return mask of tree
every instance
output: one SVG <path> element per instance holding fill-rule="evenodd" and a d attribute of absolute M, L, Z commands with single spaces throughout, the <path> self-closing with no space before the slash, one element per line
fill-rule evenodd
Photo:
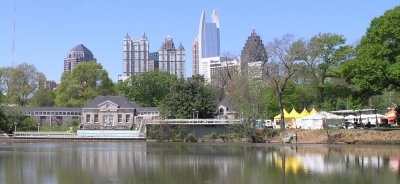
<path fill-rule="evenodd" d="M 135 101 L 143 106 L 152 107 L 156 107 L 160 101 L 164 99 L 166 95 L 170 92 L 171 85 L 177 81 L 176 76 L 168 73 L 156 70 L 157 71 L 152 71 L 143 73 L 139 75 L 132 76 L 127 80 L 121 83 L 118 88 L 119 92 L 124 95 L 128 97 L 131 101 Z"/>
<path fill-rule="evenodd" d="M 386 11 L 383 16 L 375 18 L 371 21 L 370 26 L 367 30 L 366 34 L 362 37 L 360 44 L 356 48 L 356 58 L 348 62 L 345 62 L 341 67 L 341 73 L 343 78 L 349 83 L 357 85 L 359 89 L 355 96 L 356 96 L 365 100 L 372 96 L 381 94 L 386 89 L 400 89 L 400 7 L 399 7 Z"/>
<path fill-rule="evenodd" d="M 33 97 L 29 100 L 29 104 L 30 106 L 45 107 L 49 107 L 54 106 L 55 102 L 55 95 L 54 91 L 44 88 L 40 88 L 39 90 L 34 93 Z"/>
<path fill-rule="evenodd" d="M 353 49 L 350 45 L 345 45 L 346 39 L 341 35 L 329 33 L 319 33 L 310 39 L 307 45 L 307 57 L 305 60 L 307 67 L 306 69 L 311 76 L 313 84 L 317 90 L 319 98 L 318 104 L 319 104 L 320 109 L 325 102 L 326 93 L 325 92 L 327 87 L 326 84 L 333 75 L 331 71 L 333 68 L 338 67 L 341 62 L 351 59 Z"/>
<path fill-rule="evenodd" d="M 270 60 L 265 65 L 264 70 L 264 80 L 268 85 L 272 86 L 278 99 L 280 110 L 282 126 L 283 130 L 285 127 L 285 123 L 283 110 L 284 106 L 283 102 L 284 94 L 288 84 L 296 72 L 300 69 L 300 65 L 296 62 L 305 60 L 306 56 L 306 45 L 304 41 L 300 40 L 294 40 L 294 35 L 286 34 L 282 38 L 276 39 L 267 45 L 267 52 L 269 56 Z"/>
<path fill-rule="evenodd" d="M 187 79 L 181 79 L 171 85 L 171 90 L 161 102 L 159 106 L 161 114 L 165 117 L 176 118 L 192 118 L 194 111 L 198 111 L 198 118 L 212 118 L 213 114 L 216 110 L 216 100 L 209 85 L 205 84 L 204 77 L 198 75 Z"/>
<path fill-rule="evenodd" d="M 56 89 L 56 97 L 55 102 L 57 106 L 77 107 L 81 107 L 85 105 L 95 98 L 96 96 L 101 95 L 105 96 L 108 95 L 115 95 L 116 93 L 114 87 L 114 85 L 108 75 L 107 71 L 103 69 L 102 65 L 95 62 L 80 62 L 71 72 L 64 72 L 62 76 L 60 85 Z"/>
<path fill-rule="evenodd" d="M 0 74 L 0 88 L 2 95 L 6 94 L 7 96 L 8 103 L 12 103 L 17 104 L 22 106 L 26 105 L 29 99 L 39 89 L 40 85 L 44 83 L 45 77 L 43 73 L 38 72 L 35 66 L 24 63 L 19 65 L 15 68 L 2 68 Z"/>

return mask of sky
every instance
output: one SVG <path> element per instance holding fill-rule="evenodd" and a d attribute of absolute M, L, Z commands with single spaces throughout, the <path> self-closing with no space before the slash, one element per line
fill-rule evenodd
<path fill-rule="evenodd" d="M 115 82 L 122 71 L 122 57 L 123 39 L 128 32 L 132 38 L 140 38 L 145 32 L 150 42 L 150 52 L 157 52 L 166 36 L 171 35 L 177 46 L 181 41 L 186 50 L 186 77 L 191 76 L 192 53 L 191 46 L 198 32 L 199 21 L 202 10 L 206 10 L 206 21 L 210 23 L 212 10 L 216 8 L 220 19 L 221 55 L 239 56 L 246 40 L 254 28 L 265 44 L 285 34 L 289 33 L 306 40 L 319 33 L 335 33 L 343 35 L 347 40 L 347 44 L 354 44 L 362 38 L 373 18 L 383 15 L 385 11 L 400 5 L 400 0 L 281 0 L 277 1 L 265 0 L 176 0 L 145 0 L 141 1 L 133 0 L 66 0 L 62 1 L 48 0 L 0 0 L 0 67 L 6 67 L 11 66 L 13 37 L 15 41 L 15 65 L 26 63 L 35 65 L 38 70 L 46 75 L 47 79 L 59 82 L 63 71 L 63 62 L 69 50 L 81 43 L 91 50 L 97 60 L 108 72 L 111 79 Z M 16 23 L 14 32 L 13 26 L 14 18 Z"/>

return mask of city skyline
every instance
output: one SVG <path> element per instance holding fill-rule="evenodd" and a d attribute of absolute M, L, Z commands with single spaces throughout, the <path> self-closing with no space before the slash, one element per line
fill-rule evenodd
<path fill-rule="evenodd" d="M 298 2 L 287 1 L 273 2 L 256 1 L 236 2 L 215 1 L 188 2 L 184 1 L 152 2 L 132 2 L 128 1 L 106 2 L 98 2 L 80 1 L 56 2 L 48 0 L 38 1 L 26 1 L 6 0 L 0 2 L 0 33 L 0 67 L 12 66 L 13 36 L 15 40 L 15 65 L 26 63 L 35 65 L 39 71 L 44 73 L 48 80 L 54 80 L 59 82 L 63 71 L 63 59 L 72 46 L 82 43 L 92 51 L 98 60 L 109 73 L 114 82 L 122 72 L 121 63 L 123 56 L 121 39 L 129 32 L 131 37 L 139 37 L 145 32 L 150 42 L 150 51 L 155 53 L 166 36 L 171 34 L 173 38 L 182 42 L 184 48 L 191 48 L 194 36 L 198 34 L 199 16 L 203 10 L 210 12 L 216 8 L 221 24 L 221 57 L 228 53 L 234 56 L 239 56 L 249 33 L 254 28 L 261 37 L 265 44 L 276 38 L 288 33 L 292 33 L 301 38 L 307 39 L 320 32 L 328 32 L 341 34 L 347 39 L 347 44 L 352 44 L 361 39 L 373 18 L 380 16 L 386 11 L 399 5 L 399 1 L 391 1 L 379 2 L 371 0 L 357 0 L 349 2 L 342 0 L 331 2 L 316 2 L 309 0 Z M 192 73 L 192 57 L 191 49 L 186 50 L 186 77 L 190 77 Z M 14 15 L 15 17 L 15 38 L 13 31 Z M 148 6 L 155 2 L 158 6 Z M 66 9 L 74 9 L 75 14 Z"/>

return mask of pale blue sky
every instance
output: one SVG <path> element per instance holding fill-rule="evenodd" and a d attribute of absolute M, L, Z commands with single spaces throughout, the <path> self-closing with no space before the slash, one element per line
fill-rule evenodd
<path fill-rule="evenodd" d="M 33 64 L 51 80 L 59 81 L 63 70 L 63 61 L 69 50 L 78 44 L 82 43 L 90 49 L 98 60 L 109 73 L 114 82 L 122 71 L 122 41 L 127 32 L 136 39 L 145 32 L 149 38 L 151 51 L 157 51 L 166 36 L 171 34 L 176 44 L 182 43 L 186 50 L 187 59 L 186 64 L 186 77 L 191 76 L 191 44 L 197 34 L 201 11 L 206 9 L 206 19 L 210 22 L 212 9 L 216 9 L 220 17 L 221 29 L 221 54 L 229 52 L 233 55 L 239 55 L 245 41 L 253 28 L 260 34 L 265 44 L 270 41 L 287 33 L 291 33 L 301 38 L 307 39 L 319 32 L 328 32 L 341 34 L 345 36 L 350 44 L 359 40 L 364 34 L 372 19 L 383 14 L 386 10 L 391 9 L 400 4 L 400 0 L 281 0 L 277 1 L 257 0 L 236 1 L 232 0 L 145 0 L 141 1 L 131 0 L 96 1 L 89 0 L 0 0 L 0 67 L 11 66 L 13 29 L 14 3 L 16 1 L 16 53 L 15 60 L 16 64 L 26 63 Z"/>

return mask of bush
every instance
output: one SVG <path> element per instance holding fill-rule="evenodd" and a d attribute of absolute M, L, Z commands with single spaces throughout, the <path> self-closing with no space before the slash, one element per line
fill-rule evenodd
<path fill-rule="evenodd" d="M 180 134 L 174 134 L 174 135 L 172 139 L 173 142 L 183 142 L 183 136 Z"/>
<path fill-rule="evenodd" d="M 193 133 L 190 133 L 186 136 L 185 141 L 186 142 L 197 142 L 198 140 L 197 136 Z"/>
<path fill-rule="evenodd" d="M 270 138 L 271 138 L 279 136 L 280 132 L 279 130 L 275 129 L 266 129 L 265 132 L 266 130 L 265 135 Z"/>

